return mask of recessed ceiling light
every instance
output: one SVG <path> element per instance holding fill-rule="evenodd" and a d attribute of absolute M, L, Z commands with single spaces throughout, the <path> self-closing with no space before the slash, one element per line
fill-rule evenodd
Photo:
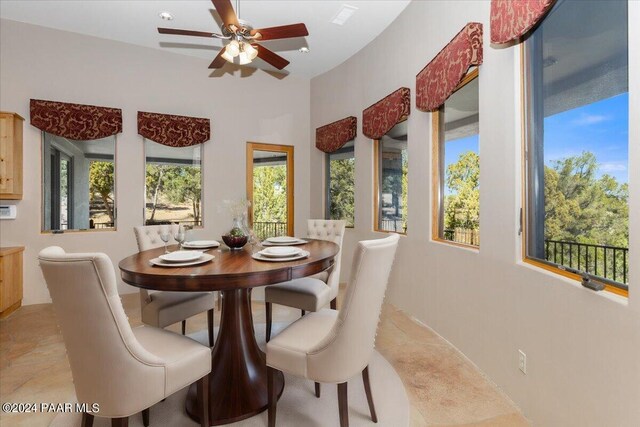
<path fill-rule="evenodd" d="M 304 53 L 309 53 L 310 51 L 308 47 L 304 47 L 304 46 L 300 48 L 299 47 L 299 52 Z"/>
<path fill-rule="evenodd" d="M 332 19 L 331 22 L 338 25 L 343 25 L 358 9 L 358 8 L 347 4 L 343 4 L 341 8 Z"/>
<path fill-rule="evenodd" d="M 169 20 L 173 20 L 173 16 L 168 12 L 164 11 L 159 13 L 159 17 L 164 20 L 171 21 Z"/>

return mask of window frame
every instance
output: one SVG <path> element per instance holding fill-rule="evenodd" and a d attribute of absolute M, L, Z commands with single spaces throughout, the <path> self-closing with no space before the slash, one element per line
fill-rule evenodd
<path fill-rule="evenodd" d="M 431 237 L 432 241 L 475 251 L 479 251 L 480 245 L 474 245 L 447 240 L 442 237 L 440 231 L 444 231 L 444 171 L 443 164 L 444 160 L 442 147 L 445 142 L 444 139 L 445 134 L 442 130 L 444 126 L 444 104 L 431 113 L 432 117 L 432 150 L 431 154 L 432 158 L 431 172 L 432 188 L 432 218 Z M 465 75 L 462 80 L 456 87 L 452 95 L 459 90 L 479 77 L 479 68 L 476 67 Z"/>
<path fill-rule="evenodd" d="M 403 236 L 407 236 L 407 231 L 402 232 L 398 231 L 385 230 L 380 227 L 380 210 L 381 212 L 380 198 L 381 184 L 380 186 L 381 170 L 381 163 L 380 158 L 382 147 L 382 143 L 381 139 L 374 139 L 373 142 L 373 188 L 373 232 L 390 233 L 395 233 Z M 395 124 L 397 125 L 409 119 L 408 118 Z M 407 140 L 407 152 L 408 150 L 408 138 Z M 408 193 L 407 198 L 408 200 Z"/>
<path fill-rule="evenodd" d="M 527 51 L 526 42 L 522 42 L 519 50 L 520 58 L 520 80 L 521 134 L 521 206 L 520 211 L 519 226 L 521 241 L 521 260 L 524 264 L 547 271 L 565 278 L 581 283 L 582 276 L 562 268 L 558 265 L 530 257 L 527 252 L 528 238 L 528 225 L 530 217 L 529 212 L 530 201 L 529 186 L 529 136 L 530 130 L 527 95 L 528 89 L 527 77 L 528 73 L 526 58 L 527 58 Z M 630 290 L 596 279 L 599 282 L 605 285 L 604 291 L 628 298 Z"/>
<path fill-rule="evenodd" d="M 331 219 L 330 215 L 331 197 L 330 191 L 331 185 L 331 155 L 335 153 L 325 153 L 325 177 L 324 184 L 325 188 L 324 209 L 324 213 L 325 219 L 329 220 Z M 355 174 L 354 177 L 354 216 L 352 225 L 346 225 L 346 228 L 355 228 Z M 354 163 L 355 165 L 355 139 L 352 147 Z"/>
<path fill-rule="evenodd" d="M 246 192 L 247 198 L 251 204 L 249 208 L 248 217 L 249 226 L 253 228 L 253 152 L 258 151 L 281 152 L 286 154 L 287 158 L 286 164 L 287 170 L 287 234 L 293 237 L 295 233 L 294 222 L 294 202 L 295 186 L 294 161 L 294 146 L 290 145 L 264 143 L 247 141 L 246 146 Z"/>

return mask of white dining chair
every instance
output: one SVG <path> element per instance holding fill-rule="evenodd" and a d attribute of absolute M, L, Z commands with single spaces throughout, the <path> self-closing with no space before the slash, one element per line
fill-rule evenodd
<path fill-rule="evenodd" d="M 203 312 L 207 311 L 209 345 L 213 348 L 214 340 L 214 316 L 215 298 L 211 292 L 170 292 L 162 291 L 152 292 L 140 288 L 141 316 L 142 322 L 149 325 L 163 328 L 178 322 L 182 322 L 182 335 L 186 334 L 186 319 Z M 168 225 L 136 226 L 134 230 L 139 252 L 164 246 L 164 242 L 159 238 L 162 231 L 167 229 L 172 237 L 178 230 L 178 224 Z"/>
<path fill-rule="evenodd" d="M 307 238 L 331 241 L 339 245 L 340 249 L 334 260 L 333 268 L 330 273 L 325 271 L 313 276 L 301 278 L 265 287 L 266 329 L 266 341 L 270 341 L 272 326 L 272 304 L 278 304 L 300 309 L 303 316 L 307 311 L 316 312 L 328 304 L 334 311 L 337 307 L 337 298 L 339 291 L 341 253 L 346 222 L 342 220 L 331 220 L 309 219 L 308 223 Z"/>
<path fill-rule="evenodd" d="M 112 261 L 103 253 L 66 253 L 62 248 L 53 246 L 42 250 L 39 255 L 39 262 L 48 287 L 67 351 L 77 398 L 79 403 L 88 405 L 99 404 L 99 412 L 94 415 L 112 419 L 112 426 L 124 427 L 128 426 L 128 417 L 142 411 L 144 426 L 149 425 L 149 408 L 179 390 L 195 382 L 200 406 L 201 426 L 208 426 L 208 375 L 211 369 L 211 349 L 191 339 L 159 328 L 143 326 L 132 329 L 124 312 L 117 290 L 116 277 Z M 93 424 L 94 414 L 84 413 L 82 419 L 82 427 L 89 427 Z"/>
<path fill-rule="evenodd" d="M 351 276 L 340 311 L 325 309 L 307 315 L 296 321 L 267 343 L 266 350 L 268 385 L 268 427 L 275 427 L 277 403 L 277 389 L 272 385 L 278 371 L 309 379 L 316 383 L 316 396 L 320 398 L 320 383 L 337 383 L 340 427 L 349 427 L 348 413 L 347 382 L 356 375 L 362 374 L 366 394 L 372 420 L 377 422 L 372 391 L 370 387 L 368 365 L 374 348 L 376 332 L 383 300 L 399 239 L 397 233 L 386 238 L 359 242 L 354 257 Z"/>

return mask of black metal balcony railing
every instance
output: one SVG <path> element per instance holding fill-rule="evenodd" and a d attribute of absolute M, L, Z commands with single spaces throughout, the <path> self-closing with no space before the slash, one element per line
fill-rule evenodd
<path fill-rule="evenodd" d="M 550 262 L 577 270 L 587 272 L 596 276 L 611 280 L 618 283 L 628 284 L 628 248 L 572 242 L 552 240 L 545 240 L 545 259 Z"/>
<path fill-rule="evenodd" d="M 287 222 L 253 222 L 253 229 L 254 233 L 258 239 L 263 240 L 269 237 L 282 236 L 287 234 Z"/>
<path fill-rule="evenodd" d="M 405 222 L 401 219 L 381 219 L 381 230 L 402 233 L 406 233 L 407 229 Z"/>

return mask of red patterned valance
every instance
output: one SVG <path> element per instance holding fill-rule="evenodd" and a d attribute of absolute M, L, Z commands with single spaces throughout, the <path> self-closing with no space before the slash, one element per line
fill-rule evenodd
<path fill-rule="evenodd" d="M 416 107 L 422 111 L 433 111 L 439 108 L 455 90 L 471 66 L 482 64 L 483 59 L 482 40 L 483 28 L 481 23 L 468 23 L 434 58 L 431 62 L 416 75 Z"/>
<path fill-rule="evenodd" d="M 403 121 L 410 115 L 410 88 L 402 87 L 363 111 L 363 134 L 369 138 L 374 139 L 379 139 L 383 136 L 398 123 Z"/>
<path fill-rule="evenodd" d="M 122 132 L 122 114 L 120 109 L 87 105 L 40 100 L 30 99 L 30 123 L 35 127 L 51 134 L 74 140 L 91 140 L 103 138 Z"/>
<path fill-rule="evenodd" d="M 347 142 L 352 140 L 356 137 L 357 131 L 357 118 L 353 116 L 348 117 L 323 126 L 316 129 L 316 147 L 322 151 L 327 153 L 331 153 L 336 151 L 343 147 Z"/>
<path fill-rule="evenodd" d="M 161 144 L 174 147 L 185 147 L 203 143 L 210 139 L 210 120 L 205 118 L 197 118 L 191 117 L 144 112 L 139 111 L 137 119 L 138 123 L 138 132 L 141 136 Z"/>
<path fill-rule="evenodd" d="M 490 19 L 491 29 L 491 42 L 497 44 L 503 44 L 518 41 L 540 22 L 554 4 L 556 0 L 491 0 L 491 15 Z"/>

